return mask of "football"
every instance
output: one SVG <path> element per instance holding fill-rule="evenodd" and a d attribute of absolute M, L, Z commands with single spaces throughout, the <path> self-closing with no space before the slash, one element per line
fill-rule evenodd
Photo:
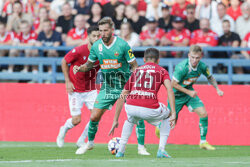
<path fill-rule="evenodd" d="M 115 155 L 118 151 L 120 143 L 120 137 L 115 137 L 111 139 L 108 144 L 108 150 L 109 150 L 111 154 Z"/>

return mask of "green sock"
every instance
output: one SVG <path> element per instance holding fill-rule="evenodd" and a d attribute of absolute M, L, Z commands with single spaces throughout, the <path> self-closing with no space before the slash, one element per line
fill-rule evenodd
<path fill-rule="evenodd" d="M 200 118 L 199 126 L 200 128 L 200 134 L 201 140 L 206 140 L 207 131 L 208 125 L 208 117 L 204 117 L 206 118 Z"/>
<path fill-rule="evenodd" d="M 88 139 L 89 141 L 93 141 L 95 137 L 96 132 L 97 132 L 99 121 L 97 122 L 93 122 L 90 120 L 88 132 Z"/>
<path fill-rule="evenodd" d="M 136 132 L 137 136 L 138 144 L 143 145 L 144 145 L 145 131 L 145 127 L 144 120 L 140 120 L 137 125 L 136 128 Z"/>

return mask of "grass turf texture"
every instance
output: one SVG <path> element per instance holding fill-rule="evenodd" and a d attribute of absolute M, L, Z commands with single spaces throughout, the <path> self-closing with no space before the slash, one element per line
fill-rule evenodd
<path fill-rule="evenodd" d="M 158 146 L 156 145 L 147 145 L 147 149 L 151 154 L 151 156 L 142 156 L 137 154 L 137 145 L 127 145 L 126 153 L 124 158 L 117 158 L 113 155 L 110 154 L 107 148 L 107 144 L 97 144 L 94 149 L 83 155 L 75 155 L 76 147 L 74 143 L 66 143 L 63 148 L 57 148 L 55 143 L 22 142 L 21 142 L 0 142 L 0 167 L 79 167 L 108 167 L 112 166 L 119 167 L 134 167 L 132 166 L 141 167 L 186 167 L 206 167 L 217 166 L 221 167 L 225 166 L 232 167 L 242 167 L 240 166 L 249 167 L 250 165 L 250 146 L 216 146 L 216 151 L 210 151 L 202 150 L 196 145 L 167 145 L 167 152 L 174 158 L 168 159 L 157 159 L 156 154 Z"/>

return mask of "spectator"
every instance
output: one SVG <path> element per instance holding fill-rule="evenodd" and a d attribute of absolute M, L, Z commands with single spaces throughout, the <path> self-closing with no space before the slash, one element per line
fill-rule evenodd
<path fill-rule="evenodd" d="M 187 15 L 186 9 L 187 5 L 188 5 L 191 3 L 185 0 L 176 0 L 176 4 L 175 2 L 173 6 L 172 5 L 172 10 L 171 14 L 176 16 L 183 17 L 181 18 L 186 19 L 186 15 Z"/>
<path fill-rule="evenodd" d="M 148 19 L 153 17 L 157 20 L 162 17 L 162 10 L 163 2 L 162 4 L 161 0 L 152 0 L 149 2 L 152 2 L 147 5 L 146 18 Z"/>
<path fill-rule="evenodd" d="M 185 28 L 189 29 L 192 33 L 195 30 L 199 29 L 199 20 L 195 18 L 195 5 L 189 4 L 186 9 L 187 13 L 187 19 L 185 21 Z"/>
<path fill-rule="evenodd" d="M 138 12 L 139 16 L 141 16 L 145 17 L 146 16 L 147 4 L 144 0 L 130 0 L 130 5 L 132 5 L 136 6 L 136 11 Z"/>
<path fill-rule="evenodd" d="M 74 10 L 73 13 L 76 14 L 81 14 L 85 15 L 86 17 L 87 18 L 86 14 L 87 15 L 91 14 L 90 13 L 90 9 L 93 3 L 94 3 L 93 0 L 75 0 Z"/>
<path fill-rule="evenodd" d="M 24 20 L 20 22 L 20 32 L 16 35 L 14 40 L 13 43 L 14 46 L 34 46 L 37 38 L 37 34 L 33 31 L 32 32 L 31 26 L 28 21 Z M 25 49 L 24 51 L 25 57 L 34 57 L 38 56 L 38 51 L 36 50 Z M 15 57 L 19 56 L 20 50 L 11 49 L 10 52 L 9 56 L 11 57 Z M 13 72 L 14 66 L 15 65 L 10 65 L 8 69 L 8 72 Z M 27 65 L 25 65 L 23 70 L 21 71 L 27 73 L 28 71 L 29 66 Z M 37 67 L 33 66 L 32 68 L 32 72 L 35 73 L 37 73 Z"/>
<path fill-rule="evenodd" d="M 203 47 L 210 46 L 217 46 L 218 44 L 218 35 L 210 29 L 210 23 L 208 19 L 201 19 L 200 22 L 200 29 L 193 32 L 191 36 L 191 44 L 196 44 Z"/>
<path fill-rule="evenodd" d="M 198 0 L 196 10 L 196 18 L 200 20 L 200 19 L 205 18 L 210 19 L 208 20 L 215 18 L 219 17 L 218 16 L 217 9 L 217 3 L 216 1 L 208 0 Z"/>
<path fill-rule="evenodd" d="M 46 7 L 47 10 L 51 9 L 50 8 L 51 2 L 54 0 L 39 0 L 39 2 L 43 5 L 41 6 Z"/>
<path fill-rule="evenodd" d="M 39 0 L 28 0 L 24 5 L 24 12 L 30 14 L 32 14 L 32 17 L 35 18 L 40 17 L 38 16 L 39 10 L 42 6 L 42 4 L 37 1 Z"/>
<path fill-rule="evenodd" d="M 226 14 L 226 7 L 223 3 L 219 3 L 217 6 L 218 17 L 216 18 L 211 19 L 211 29 L 220 36 L 224 35 L 223 34 L 222 24 L 223 20 L 229 20 L 230 22 L 231 27 L 230 31 L 234 32 L 235 30 L 235 25 L 234 21 L 230 16 Z"/>
<path fill-rule="evenodd" d="M 241 47 L 248 47 L 249 49 L 250 45 L 250 32 L 248 33 L 247 33 L 241 44 Z M 250 51 L 241 51 L 241 52 L 245 59 L 250 59 Z"/>
<path fill-rule="evenodd" d="M 140 39 L 143 47 L 144 46 L 158 46 L 160 43 L 161 39 L 164 35 L 165 34 L 164 30 L 158 27 L 158 23 L 156 19 L 152 17 L 147 20 L 147 25 L 146 23 L 147 30 L 142 31 L 140 34 Z"/>
<path fill-rule="evenodd" d="M 51 22 L 53 30 L 55 29 L 56 25 L 56 24 L 55 20 L 49 18 L 49 14 L 46 8 L 44 7 L 43 7 L 39 9 L 39 18 L 38 16 L 34 22 L 33 26 L 36 33 L 39 34 L 42 30 L 43 25 L 42 25 L 45 20 L 49 19 Z"/>
<path fill-rule="evenodd" d="M 137 12 L 136 6 L 132 5 L 128 5 L 125 10 L 125 14 L 128 20 L 132 26 L 133 30 L 138 34 L 140 34 L 143 28 L 147 21 L 147 20 L 144 16 L 140 16 Z"/>
<path fill-rule="evenodd" d="M 234 20 L 235 21 L 236 21 L 238 17 L 242 15 L 240 5 L 240 1 L 238 0 L 230 0 L 231 8 L 230 6 L 227 10 L 227 14 L 233 18 Z"/>
<path fill-rule="evenodd" d="M 125 11 L 125 3 L 121 2 L 118 2 L 115 6 L 115 13 L 113 18 L 112 16 L 112 19 L 115 25 L 115 29 L 120 29 L 121 23 L 126 19 L 124 15 Z"/>
<path fill-rule="evenodd" d="M 241 40 L 238 34 L 235 33 L 230 31 L 230 22 L 228 20 L 224 20 L 222 25 L 223 27 L 224 35 L 219 38 L 219 44 L 220 46 L 224 46 L 239 47 L 240 45 Z M 238 58 L 239 53 L 235 52 L 228 51 L 226 52 L 221 52 L 218 54 L 220 58 Z M 234 70 L 237 74 L 241 74 L 243 73 L 243 69 L 240 67 L 235 67 Z"/>
<path fill-rule="evenodd" d="M 100 21 L 103 16 L 103 11 L 102 7 L 100 3 L 94 3 L 91 8 L 91 10 L 90 17 L 87 21 L 90 26 L 98 26 L 98 22 Z"/>
<path fill-rule="evenodd" d="M 104 16 L 108 16 L 112 18 L 115 12 L 115 6 L 118 2 L 118 0 L 109 0 L 111 1 L 107 3 L 103 6 Z"/>
<path fill-rule="evenodd" d="M 133 30 L 131 24 L 128 22 L 124 23 L 122 23 L 121 26 L 120 32 L 119 36 L 127 42 L 128 42 L 128 43 L 130 46 L 131 47 L 139 46 L 140 45 L 140 41 L 139 36 L 137 33 L 133 32 Z"/>
<path fill-rule="evenodd" d="M 87 33 L 85 25 L 86 23 L 86 19 L 85 21 L 84 15 L 80 14 L 77 14 L 74 20 L 75 28 L 72 29 L 68 32 L 66 40 L 66 45 L 69 46 L 78 46 L 83 44 L 87 44 L 88 40 L 87 39 Z"/>
<path fill-rule="evenodd" d="M 173 20 L 172 25 L 173 23 L 173 29 L 167 33 L 166 34 L 162 39 L 161 41 L 161 45 L 164 46 L 170 46 L 181 47 L 188 46 L 190 41 L 190 38 L 191 34 L 189 30 L 184 28 L 184 21 L 182 17 L 176 16 Z M 171 55 L 175 57 L 182 57 L 183 53 L 181 52 L 171 52 Z"/>
<path fill-rule="evenodd" d="M 19 27 L 22 20 L 24 20 L 28 21 L 29 25 L 32 25 L 32 16 L 29 14 L 24 13 L 22 12 L 23 10 L 21 2 L 18 1 L 14 3 L 13 8 L 13 12 L 12 14 L 8 16 L 7 29 L 9 31 L 13 31 L 17 33 L 19 33 Z"/>
<path fill-rule="evenodd" d="M 48 19 L 46 19 L 42 24 L 42 30 L 39 34 L 37 39 L 36 46 L 40 46 L 55 47 L 60 46 L 62 42 L 61 35 L 60 33 L 52 29 L 52 22 Z M 44 54 L 48 57 L 58 57 L 59 53 L 55 50 L 46 50 Z M 52 70 L 50 66 L 48 69 L 48 72 L 52 72 Z"/>
<path fill-rule="evenodd" d="M 158 24 L 159 22 L 159 27 L 165 30 L 165 32 L 167 32 L 171 30 L 172 30 L 173 26 L 172 28 L 172 22 L 174 17 L 170 14 L 170 11 L 169 6 L 164 4 L 162 7 L 162 18 L 159 19 Z"/>
<path fill-rule="evenodd" d="M 246 2 L 244 2 L 241 6 L 242 16 L 239 16 L 236 22 L 236 32 L 240 35 L 241 39 L 245 39 L 244 38 L 249 31 L 250 33 L 250 3 Z"/>
<path fill-rule="evenodd" d="M 6 29 L 6 24 L 1 22 L 0 23 L 0 45 L 11 45 L 13 40 L 14 40 L 14 33 L 10 32 L 7 32 Z M 0 50 L 0 57 L 2 57 L 8 54 L 8 50 Z"/>
<path fill-rule="evenodd" d="M 65 3 L 62 7 L 62 13 L 63 15 L 58 18 L 56 25 L 56 31 L 62 34 L 62 41 L 66 41 L 67 34 L 71 28 L 72 29 L 74 26 L 74 17 L 76 16 L 72 15 L 72 8 L 70 4 L 69 3 Z"/>
<path fill-rule="evenodd" d="M 18 0 L 5 0 L 2 10 L 2 15 L 3 17 L 11 15 L 13 12 L 13 7 L 15 2 L 20 1 Z"/>

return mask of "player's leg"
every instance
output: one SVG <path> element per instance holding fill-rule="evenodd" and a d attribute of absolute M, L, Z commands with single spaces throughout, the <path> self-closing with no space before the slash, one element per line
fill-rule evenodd
<path fill-rule="evenodd" d="M 64 143 L 64 140 L 65 136 L 69 129 L 71 129 L 75 126 L 79 124 L 81 120 L 81 112 L 82 104 L 80 96 L 80 93 L 74 92 L 73 93 L 68 95 L 70 111 L 72 117 L 67 119 L 64 125 L 60 127 L 60 129 L 59 133 L 57 137 L 57 143 L 58 147 L 63 147 Z"/>
<path fill-rule="evenodd" d="M 145 138 L 145 125 L 144 120 L 139 120 L 141 121 L 138 121 L 136 128 L 136 132 L 138 143 L 138 154 L 143 155 L 150 155 L 150 153 L 148 153 L 146 149 L 144 144 Z"/>
<path fill-rule="evenodd" d="M 91 114 L 94 107 L 94 103 L 97 96 L 97 90 L 95 90 L 88 92 L 84 93 L 80 96 L 82 96 L 82 99 L 84 99 L 84 102 L 86 106 L 91 112 Z M 88 122 L 85 127 L 80 137 L 79 137 L 76 145 L 79 147 L 83 146 L 85 144 L 85 140 L 88 135 L 89 122 Z"/>
<path fill-rule="evenodd" d="M 189 111 L 194 112 L 200 117 L 199 125 L 200 131 L 200 148 L 206 149 L 209 150 L 215 150 L 215 148 L 209 144 L 208 143 L 206 140 L 208 125 L 208 117 L 207 112 L 202 101 L 200 100 L 198 96 L 194 98 L 190 98 L 189 102 L 187 104 Z"/>

